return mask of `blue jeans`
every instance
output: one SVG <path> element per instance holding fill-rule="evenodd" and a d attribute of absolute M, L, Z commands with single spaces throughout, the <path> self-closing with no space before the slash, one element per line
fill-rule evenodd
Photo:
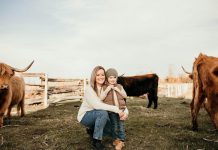
<path fill-rule="evenodd" d="M 85 113 L 84 117 L 82 118 L 81 123 L 85 126 L 93 130 L 93 138 L 95 139 L 102 140 L 103 134 L 110 135 L 111 135 L 111 128 L 110 121 L 108 116 L 108 112 L 104 110 L 93 110 Z"/>
<path fill-rule="evenodd" d="M 115 139 L 119 139 L 123 141 L 125 141 L 125 136 L 126 138 L 125 133 L 125 126 L 124 121 L 120 120 L 119 114 L 111 112 L 108 112 L 109 117 L 110 119 L 112 131 L 112 137 Z"/>

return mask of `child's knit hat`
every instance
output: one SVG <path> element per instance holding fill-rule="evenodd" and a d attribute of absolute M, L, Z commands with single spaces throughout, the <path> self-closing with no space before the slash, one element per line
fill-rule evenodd
<path fill-rule="evenodd" d="M 113 68 L 109 68 L 106 72 L 106 76 L 107 78 L 111 76 L 113 76 L 118 77 L 118 75 L 117 71 Z"/>

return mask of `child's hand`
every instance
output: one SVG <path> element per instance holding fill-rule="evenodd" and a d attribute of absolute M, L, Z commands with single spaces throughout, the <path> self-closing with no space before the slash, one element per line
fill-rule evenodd
<path fill-rule="evenodd" d="M 113 85 L 109 85 L 107 88 L 108 93 L 111 89 L 113 89 L 114 86 Z"/>
<path fill-rule="evenodd" d="M 119 92 L 120 91 L 119 88 L 115 87 L 113 87 L 113 91 L 114 90 Z"/>
<path fill-rule="evenodd" d="M 114 87 L 114 85 L 109 85 L 108 87 L 111 89 L 115 88 Z"/>

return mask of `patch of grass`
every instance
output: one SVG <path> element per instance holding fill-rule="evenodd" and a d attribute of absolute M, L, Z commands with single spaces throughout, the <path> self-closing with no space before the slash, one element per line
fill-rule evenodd
<path fill-rule="evenodd" d="M 126 133 L 127 137 L 125 150 L 146 149 L 150 150 L 157 149 L 180 149 L 197 149 L 212 150 L 218 149 L 218 143 L 214 142 L 206 141 L 202 138 L 209 137 L 213 137 L 213 139 L 218 139 L 218 135 L 214 130 L 214 128 L 205 110 L 201 109 L 198 119 L 199 127 L 199 132 L 193 132 L 191 129 L 191 118 L 189 104 L 191 100 L 183 99 L 163 98 L 159 98 L 159 104 L 158 109 L 154 110 L 153 108 L 148 109 L 146 100 L 139 98 L 134 98 L 132 99 L 127 99 L 127 103 L 130 114 L 129 113 L 129 118 L 126 122 Z M 0 149 L 9 150 L 22 149 L 26 150 L 43 149 L 56 150 L 54 149 L 77 150 L 88 150 L 92 149 L 90 140 L 83 126 L 78 122 L 76 118 L 80 103 L 81 102 L 69 102 L 67 103 L 61 103 L 52 105 L 45 109 L 29 114 L 22 118 L 15 116 L 11 118 L 9 126 L 6 126 L 0 129 Z M 111 142 L 111 139 L 105 139 L 105 143 Z"/>

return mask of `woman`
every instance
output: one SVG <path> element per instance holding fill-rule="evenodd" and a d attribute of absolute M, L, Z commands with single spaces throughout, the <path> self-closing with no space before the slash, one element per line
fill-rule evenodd
<path fill-rule="evenodd" d="M 102 87 L 105 83 L 105 70 L 102 66 L 98 66 L 93 69 L 91 76 L 90 83 L 91 84 L 86 87 L 84 95 L 84 99 L 79 109 L 77 118 L 79 122 L 85 126 L 94 130 L 93 133 L 93 146 L 97 149 L 101 150 L 104 149 L 104 145 L 101 143 L 103 135 L 103 131 L 105 127 L 108 120 L 109 120 L 108 113 L 107 111 L 109 111 L 120 114 L 119 115 L 121 120 L 126 120 L 128 116 L 128 112 L 127 108 L 124 112 L 121 110 L 116 106 L 109 105 L 102 102 L 99 97 L 102 90 Z"/>

